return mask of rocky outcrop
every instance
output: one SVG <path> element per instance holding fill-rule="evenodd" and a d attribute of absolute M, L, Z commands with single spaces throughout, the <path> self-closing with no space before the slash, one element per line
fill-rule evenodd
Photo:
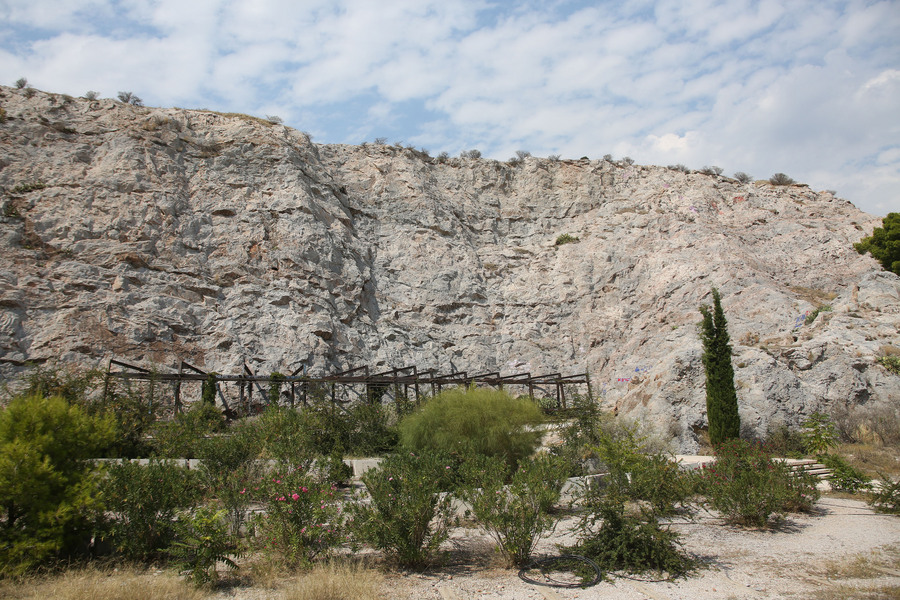
<path fill-rule="evenodd" d="M 729 322 L 743 423 L 761 433 L 775 421 L 794 422 L 821 406 L 884 402 L 900 397 L 900 379 L 875 362 L 882 353 L 900 345 L 900 279 L 851 247 L 881 222 L 834 195 L 799 185 L 776 187 L 766 182 L 741 183 L 725 177 L 598 160 L 554 160 L 529 157 L 516 165 L 481 159 L 435 159 L 410 149 L 381 145 L 319 145 L 299 131 L 251 117 L 175 109 L 144 109 L 108 100 L 91 101 L 0 87 L 0 104 L 7 114 L 0 128 L 0 209 L 0 370 L 10 378 L 27 363 L 60 360 L 97 365 L 110 356 L 168 366 L 181 357 L 220 372 L 238 372 L 244 360 L 263 373 L 307 367 L 314 374 L 362 364 L 481 371 L 590 373 L 603 402 L 624 414 L 648 420 L 689 448 L 706 415 L 697 308 L 718 286 Z"/>

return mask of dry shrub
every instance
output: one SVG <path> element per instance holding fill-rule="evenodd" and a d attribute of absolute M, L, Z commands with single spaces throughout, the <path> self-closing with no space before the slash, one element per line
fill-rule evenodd
<path fill-rule="evenodd" d="M 284 586 L 282 600 L 380 600 L 388 597 L 383 593 L 384 583 L 384 576 L 378 571 L 353 563 L 329 563 L 317 566 L 310 572 L 299 577 L 294 581 Z"/>
<path fill-rule="evenodd" d="M 880 446 L 900 447 L 900 408 L 883 404 L 875 406 L 838 407 L 832 411 L 832 417 L 838 433 L 842 441 L 850 443 L 870 444 Z"/>
<path fill-rule="evenodd" d="M 186 582 L 167 572 L 158 572 L 123 570 L 115 571 L 91 568 L 69 570 L 61 574 L 47 577 L 32 577 L 24 580 L 0 582 L 0 597 L 10 600 L 45 600 L 49 598 L 60 600 L 201 600 L 208 596 L 202 591 L 195 589 Z"/>

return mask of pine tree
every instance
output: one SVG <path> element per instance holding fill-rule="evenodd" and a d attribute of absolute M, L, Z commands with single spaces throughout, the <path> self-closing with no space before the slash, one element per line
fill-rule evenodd
<path fill-rule="evenodd" d="M 716 446 L 729 439 L 738 438 L 740 433 L 740 418 L 738 412 L 738 404 L 734 381 L 734 374 L 731 359 L 732 351 L 727 330 L 727 324 L 721 304 L 720 295 L 717 289 L 712 288 L 714 303 L 712 311 L 708 305 L 701 305 L 699 309 L 703 316 L 700 332 L 704 347 L 703 362 L 706 373 L 706 399 L 710 441 L 712 445 Z"/>

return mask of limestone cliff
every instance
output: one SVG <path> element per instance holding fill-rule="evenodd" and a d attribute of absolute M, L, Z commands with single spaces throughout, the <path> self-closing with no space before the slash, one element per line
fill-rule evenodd
<path fill-rule="evenodd" d="M 11 377 L 28 361 L 64 360 L 95 366 L 109 356 L 169 366 L 180 356 L 219 372 L 238 372 L 244 359 L 261 373 L 292 371 L 305 363 L 313 374 L 364 364 L 478 371 L 589 372 L 604 403 L 634 417 L 649 419 L 691 447 L 693 427 L 703 426 L 705 409 L 697 308 L 718 286 L 729 322 L 743 422 L 760 432 L 775 421 L 795 422 L 819 407 L 900 399 L 900 379 L 875 362 L 886 346 L 900 346 L 900 279 L 851 247 L 881 222 L 844 200 L 798 185 L 777 187 L 761 181 L 744 184 L 725 177 L 598 160 L 527 159 L 514 165 L 483 159 L 438 160 L 410 149 L 381 145 L 316 145 L 302 132 L 251 117 L 190 110 L 140 108 L 109 100 L 93 101 L 3 87 L 0 98 L 6 117 L 0 128 L 0 372 Z M 799 317 L 827 305 L 809 325 Z M 563 233 L 578 240 L 556 245 Z"/>

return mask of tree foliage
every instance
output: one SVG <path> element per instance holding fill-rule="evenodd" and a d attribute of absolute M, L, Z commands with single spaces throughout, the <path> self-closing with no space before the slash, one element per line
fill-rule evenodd
<path fill-rule="evenodd" d="M 0 414 L 0 575 L 21 573 L 54 556 L 65 556 L 90 537 L 98 504 L 95 467 L 88 461 L 113 440 L 116 426 L 110 417 L 92 417 L 58 397 L 45 398 L 38 395 L 16 397 Z"/>
<path fill-rule="evenodd" d="M 712 288 L 714 303 L 712 310 L 708 305 L 701 305 L 699 309 L 703 316 L 700 333 L 704 348 L 702 360 L 706 371 L 706 398 L 710 440 L 714 447 L 729 439 L 738 438 L 740 431 L 740 418 L 738 412 L 738 404 L 734 381 L 734 375 L 731 357 L 732 351 L 725 318 L 718 289 Z"/>
<path fill-rule="evenodd" d="M 900 275 L 900 213 L 889 213 L 883 220 L 883 226 L 874 228 L 872 235 L 864 238 L 859 242 L 854 244 L 854 248 L 861 254 L 868 252 L 881 263 L 884 269 Z"/>

